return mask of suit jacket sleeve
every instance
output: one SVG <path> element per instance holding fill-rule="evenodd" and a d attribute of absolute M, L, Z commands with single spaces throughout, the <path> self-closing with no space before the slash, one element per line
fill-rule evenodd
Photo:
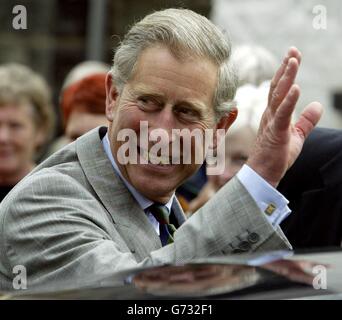
<path fill-rule="evenodd" d="M 3 289 L 11 289 L 12 274 L 13 266 L 23 265 L 27 268 L 28 287 L 53 285 L 64 287 L 76 287 L 108 276 L 123 269 L 159 264 L 187 262 L 193 258 L 201 258 L 212 255 L 229 254 L 252 232 L 259 234 L 259 241 L 251 245 L 250 252 L 291 248 L 281 230 L 272 227 L 239 181 L 235 178 L 218 192 L 213 199 L 183 224 L 175 233 L 175 243 L 152 251 L 139 261 L 130 250 L 113 223 L 103 212 L 102 204 L 89 192 L 80 192 L 84 187 L 69 176 L 50 170 L 42 170 L 19 184 L 2 205 L 0 219 L 0 284 Z"/>

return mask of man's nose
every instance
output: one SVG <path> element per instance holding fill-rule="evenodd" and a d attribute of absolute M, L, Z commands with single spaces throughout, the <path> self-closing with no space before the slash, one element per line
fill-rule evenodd
<path fill-rule="evenodd" d="M 174 138 L 172 133 L 172 129 L 176 129 L 176 120 L 171 108 L 166 106 L 159 113 L 155 120 L 155 122 L 152 129 L 161 129 L 167 137 L 169 142 L 171 142 Z"/>

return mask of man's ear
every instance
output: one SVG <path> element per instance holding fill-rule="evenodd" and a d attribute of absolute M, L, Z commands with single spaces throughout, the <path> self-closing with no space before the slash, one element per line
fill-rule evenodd
<path fill-rule="evenodd" d="M 238 109 L 235 107 L 233 107 L 229 112 L 229 113 L 221 118 L 217 124 L 216 128 L 219 129 L 224 129 L 226 132 L 236 119 L 238 114 Z"/>
<path fill-rule="evenodd" d="M 106 117 L 108 121 L 112 122 L 113 120 L 113 113 L 116 101 L 117 101 L 118 95 L 118 91 L 116 87 L 113 82 L 111 72 L 108 72 L 106 78 L 105 82 L 106 94 Z"/>
<path fill-rule="evenodd" d="M 220 129 L 222 130 L 223 129 L 225 134 L 226 134 L 228 130 L 233 123 L 236 119 L 238 114 L 238 109 L 235 107 L 233 107 L 229 112 L 228 114 L 223 116 L 216 125 L 216 131 L 214 135 L 213 147 L 216 149 L 218 144 L 220 144 L 220 137 L 223 138 L 224 138 L 225 135 L 219 135 L 217 130 Z"/>

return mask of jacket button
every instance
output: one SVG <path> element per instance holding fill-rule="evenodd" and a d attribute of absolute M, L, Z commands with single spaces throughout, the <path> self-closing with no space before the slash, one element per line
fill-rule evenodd
<path fill-rule="evenodd" d="M 256 243 L 260 240 L 260 236 L 257 233 L 253 232 L 249 234 L 247 238 L 247 239 L 249 242 L 250 243 Z"/>
<path fill-rule="evenodd" d="M 249 242 L 247 241 L 241 241 L 238 246 L 239 249 L 245 252 L 251 249 L 251 246 Z"/>
<path fill-rule="evenodd" d="M 232 252 L 235 254 L 241 253 L 245 253 L 245 251 L 238 248 L 235 248 Z"/>

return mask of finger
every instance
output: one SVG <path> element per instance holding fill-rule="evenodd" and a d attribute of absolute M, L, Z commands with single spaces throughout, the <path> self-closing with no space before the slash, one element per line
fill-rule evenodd
<path fill-rule="evenodd" d="M 312 130 L 316 125 L 320 119 L 322 115 L 323 111 L 323 109 L 322 105 L 318 102 L 313 102 L 308 105 L 305 108 L 301 114 L 298 121 L 296 122 L 295 127 L 297 131 L 301 136 L 305 140 Z"/>
<path fill-rule="evenodd" d="M 275 123 L 276 129 L 280 131 L 287 130 L 288 130 L 289 127 L 291 123 L 291 118 L 300 94 L 300 89 L 298 85 L 294 84 L 289 91 L 287 95 L 279 107 L 276 114 L 275 119 Z"/>
<path fill-rule="evenodd" d="M 274 76 L 272 80 L 270 85 L 270 89 L 268 99 L 268 101 L 270 101 L 273 93 L 279 81 L 284 73 L 288 63 L 289 59 L 292 57 L 297 59 L 299 65 L 301 61 L 301 54 L 297 48 L 293 47 L 291 47 L 288 51 L 288 52 L 283 61 L 281 65 Z"/>
<path fill-rule="evenodd" d="M 278 83 L 277 87 L 276 87 L 271 96 L 271 99 L 270 104 L 271 110 L 276 111 L 276 110 L 287 95 L 294 82 L 295 79 L 298 71 L 298 62 L 295 58 L 291 58 L 289 61 L 287 66 L 285 72 Z"/>
<path fill-rule="evenodd" d="M 269 93 L 268 98 L 268 100 L 270 103 L 273 92 L 275 89 L 286 68 L 289 59 L 288 54 L 284 59 L 281 65 L 275 74 L 271 81 Z"/>
<path fill-rule="evenodd" d="M 288 52 L 289 60 L 292 57 L 296 58 L 299 64 L 301 63 L 301 53 L 296 47 L 292 46 L 293 47 L 290 47 Z"/>

